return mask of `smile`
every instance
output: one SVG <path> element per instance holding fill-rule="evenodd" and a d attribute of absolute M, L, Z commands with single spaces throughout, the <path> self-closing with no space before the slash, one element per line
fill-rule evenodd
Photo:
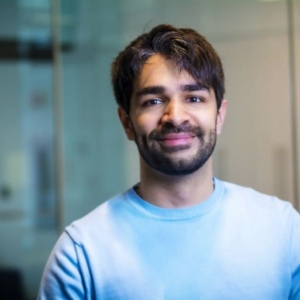
<path fill-rule="evenodd" d="M 178 134 L 169 134 L 165 135 L 162 139 L 159 139 L 159 142 L 165 146 L 177 146 L 190 144 L 194 137 L 194 136 L 185 133 L 182 133 Z"/>

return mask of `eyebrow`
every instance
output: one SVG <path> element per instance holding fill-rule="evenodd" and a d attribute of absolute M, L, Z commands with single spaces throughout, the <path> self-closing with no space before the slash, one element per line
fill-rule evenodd
<path fill-rule="evenodd" d="M 207 86 L 200 83 L 195 83 L 197 84 L 190 84 L 181 86 L 181 90 L 184 91 L 192 92 L 195 91 L 203 91 L 201 90 L 209 91 L 209 88 Z"/>
<path fill-rule="evenodd" d="M 143 88 L 136 93 L 136 96 L 139 97 L 147 95 L 152 95 L 161 94 L 165 93 L 166 90 L 164 86 L 151 86 Z M 180 90 L 184 92 L 189 92 L 205 90 L 205 91 L 209 91 L 209 89 L 207 86 L 200 83 L 197 83 L 193 84 L 189 84 L 180 86 Z"/>
<path fill-rule="evenodd" d="M 147 87 L 143 88 L 136 93 L 136 96 L 140 97 L 141 96 L 148 95 L 159 94 L 163 94 L 165 92 L 165 88 L 162 86 L 149 86 L 151 87 Z"/>

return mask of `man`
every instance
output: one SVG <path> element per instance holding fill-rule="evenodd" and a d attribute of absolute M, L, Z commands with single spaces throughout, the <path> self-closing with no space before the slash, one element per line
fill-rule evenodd
<path fill-rule="evenodd" d="M 221 62 L 216 52 L 203 36 L 191 29 L 180 29 L 167 25 L 160 25 L 137 38 L 118 55 L 112 66 L 112 82 L 117 102 L 119 117 L 129 140 L 134 140 L 140 153 L 140 182 L 124 193 L 109 200 L 81 219 L 66 228 L 52 252 L 44 272 L 38 299 L 126 299 L 130 300 L 193 299 L 267 300 L 300 299 L 300 216 L 288 203 L 243 187 L 221 181 L 213 177 L 211 156 L 216 142 L 216 135 L 220 134 L 226 114 L 227 102 L 224 98 L 224 77 Z"/>

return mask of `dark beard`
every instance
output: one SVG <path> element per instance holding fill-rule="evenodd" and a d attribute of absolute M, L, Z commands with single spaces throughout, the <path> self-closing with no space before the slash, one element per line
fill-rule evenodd
<path fill-rule="evenodd" d="M 146 135 L 137 136 L 136 131 L 134 129 L 135 139 L 140 155 L 150 167 L 166 175 L 176 176 L 189 175 L 201 168 L 212 154 L 214 150 L 216 142 L 216 131 L 212 130 L 208 132 L 208 142 L 205 141 L 205 131 L 201 128 L 196 126 L 192 126 L 183 123 L 182 125 L 176 127 L 169 123 L 165 123 L 160 131 L 155 130 L 150 133 L 148 140 Z M 164 154 L 188 149 L 190 145 L 181 145 L 169 147 L 164 147 L 161 150 L 156 141 L 163 139 L 165 135 L 171 133 L 188 133 L 199 139 L 199 145 L 197 153 L 193 156 L 189 158 L 174 159 Z"/>

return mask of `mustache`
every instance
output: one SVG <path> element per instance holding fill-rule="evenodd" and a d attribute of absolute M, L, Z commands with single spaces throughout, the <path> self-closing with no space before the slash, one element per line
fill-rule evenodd
<path fill-rule="evenodd" d="M 153 130 L 149 135 L 149 139 L 152 140 L 157 140 L 164 139 L 164 137 L 168 134 L 188 133 L 189 135 L 194 136 L 198 136 L 199 138 L 203 138 L 205 134 L 204 130 L 200 127 L 196 126 L 192 126 L 189 124 L 184 124 L 186 123 L 181 124 L 178 126 L 174 126 L 173 124 L 169 123 L 165 123 L 160 130 Z"/>

